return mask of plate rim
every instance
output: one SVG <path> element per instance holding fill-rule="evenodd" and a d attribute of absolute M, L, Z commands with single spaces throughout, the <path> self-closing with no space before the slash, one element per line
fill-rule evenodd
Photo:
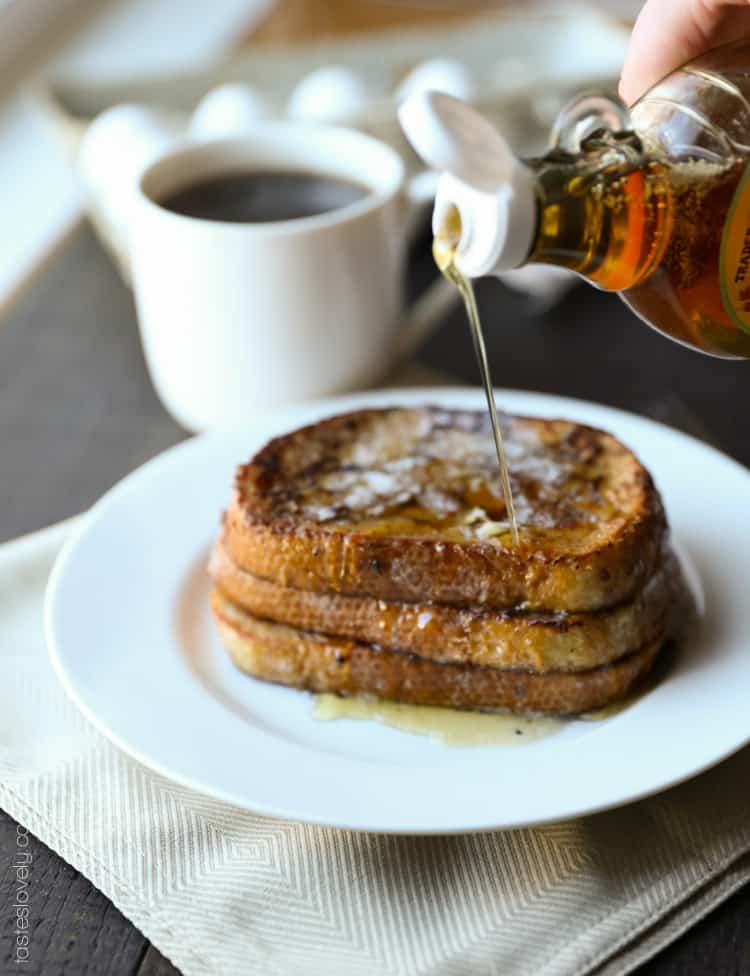
<path fill-rule="evenodd" d="M 121 751 L 149 769 L 182 786 L 254 813 L 282 819 L 356 831 L 403 835 L 463 834 L 538 826 L 606 811 L 647 798 L 688 781 L 729 758 L 750 742 L 750 723 L 744 738 L 719 754 L 660 784 L 640 790 L 625 790 L 620 798 L 582 807 L 570 798 L 551 815 L 507 823 L 496 812 L 492 823 L 484 819 L 452 826 L 403 824 L 384 826 L 377 822 L 356 823 L 312 814 L 300 815 L 299 810 L 255 804 L 249 799 L 208 781 L 211 775 L 200 778 L 182 773 L 148 754 L 109 727 L 107 720 L 96 712 L 79 692 L 67 670 L 55 630 L 56 600 L 70 559 L 91 529 L 135 479 L 141 479 L 145 470 L 156 471 L 184 454 L 201 450 L 204 442 L 218 442 L 246 434 L 251 438 L 257 429 L 272 426 L 281 430 L 287 416 L 293 424 L 295 415 L 321 410 L 321 414 L 371 405 L 385 405 L 391 400 L 429 403 L 431 399 L 481 399 L 480 388 L 461 386 L 437 386 L 421 388 L 399 388 L 369 391 L 297 403 L 264 412 L 258 420 L 236 430 L 198 434 L 168 448 L 137 467 L 106 492 L 73 527 L 56 559 L 48 580 L 44 602 L 44 630 L 52 666 L 67 695 L 89 722 Z M 750 477 L 750 469 L 712 445 L 663 423 L 635 413 L 595 402 L 534 391 L 496 389 L 498 400 L 531 398 L 539 401 L 539 410 L 578 408 L 599 412 L 606 421 L 620 419 L 650 426 L 708 452 L 723 464 L 730 463 L 742 477 Z M 263 437 L 276 436 L 264 432 Z"/>

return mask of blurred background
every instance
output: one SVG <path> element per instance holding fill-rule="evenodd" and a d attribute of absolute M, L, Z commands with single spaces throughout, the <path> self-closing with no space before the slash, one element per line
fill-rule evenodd
<path fill-rule="evenodd" d="M 445 87 L 473 98 L 498 119 L 520 152 L 538 148 L 561 101 L 584 85 L 614 84 L 630 24 L 639 6 L 631 0 L 516 5 L 491 0 L 211 0 L 0 0 L 0 206 L 4 228 L 0 243 L 0 302 L 6 302 L 56 243 L 79 221 L 87 199 L 76 173 L 76 149 L 86 124 L 105 108 L 123 101 L 144 103 L 187 116 L 215 86 L 230 79 L 250 82 L 276 115 L 298 114 L 290 98 L 312 70 L 328 63 L 350 68 L 356 77 L 344 91 L 313 90 L 302 110 L 310 117 L 358 125 L 405 147 L 395 124 L 395 106 L 416 68 L 429 68 L 411 81 L 421 87 Z"/>
<path fill-rule="evenodd" d="M 396 126 L 398 100 L 417 88 L 442 88 L 474 102 L 501 127 L 519 154 L 539 152 L 558 109 L 572 94 L 586 88 L 615 89 L 629 34 L 640 4 L 631 0 L 560 0 L 551 4 L 466 0 L 113 0 L 0 0 L 0 428 L 2 539 L 81 511 L 134 466 L 187 435 L 161 409 L 145 372 L 129 285 L 121 215 L 109 192 L 111 171 L 81 153 L 90 122 L 118 103 L 146 105 L 183 133 L 214 134 L 248 115 L 338 122 L 363 129 L 396 146 L 414 174 L 420 167 Z M 750 416 L 746 364 L 720 363 L 668 342 L 640 324 L 616 296 L 597 292 L 573 279 L 533 277 L 482 280 L 477 293 L 496 385 L 579 396 L 632 409 L 689 429 L 750 464 Z M 477 383 L 476 366 L 463 312 L 453 305 L 417 355 L 412 381 Z M 426 207 L 422 227 L 412 244 L 407 280 L 411 297 L 435 277 Z M 240 82 L 253 97 L 239 105 L 226 96 L 226 85 Z M 36 478 L 41 462 L 49 476 Z"/>

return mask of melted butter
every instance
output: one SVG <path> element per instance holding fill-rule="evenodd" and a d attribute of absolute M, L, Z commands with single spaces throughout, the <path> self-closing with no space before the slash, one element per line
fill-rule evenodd
<path fill-rule="evenodd" d="M 501 429 L 499 422 L 483 334 L 473 287 L 470 280 L 455 266 L 455 253 L 461 234 L 461 222 L 459 211 L 452 206 L 447 213 L 443 224 L 433 243 L 433 256 L 438 267 L 444 276 L 455 285 L 463 298 L 470 326 L 473 342 L 487 401 L 500 471 L 503 493 L 514 546 L 519 547 L 518 525 Z"/>
<path fill-rule="evenodd" d="M 345 698 L 330 694 L 317 695 L 313 713 L 315 719 L 325 721 L 344 719 L 375 721 L 401 731 L 428 737 L 443 745 L 458 747 L 472 747 L 497 745 L 518 746 L 550 736 L 560 731 L 566 725 L 566 720 L 543 716 L 519 716 L 508 713 L 484 713 L 437 707 L 402 704 L 353 697 Z"/>
<path fill-rule="evenodd" d="M 486 512 L 479 508 L 463 509 L 455 514 L 440 516 L 414 505 L 408 505 L 401 510 L 386 516 L 359 519 L 357 529 L 360 534 L 373 536 L 386 535 L 433 535 L 437 530 L 444 539 L 463 540 L 477 538 L 487 540 L 506 534 L 508 530 L 508 522 L 492 520 Z M 351 531 L 348 525 L 334 526 L 330 527 L 334 531 Z"/>

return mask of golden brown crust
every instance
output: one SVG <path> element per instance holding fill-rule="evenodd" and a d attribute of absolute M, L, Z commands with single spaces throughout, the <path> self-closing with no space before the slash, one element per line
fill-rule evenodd
<path fill-rule="evenodd" d="M 413 653 L 430 660 L 470 664 L 499 668 L 530 669 L 538 672 L 584 670 L 606 664 L 643 645 L 666 638 L 675 595 L 679 588 L 679 569 L 671 553 L 632 602 L 613 608 L 586 614 L 576 614 L 504 611 L 478 611 L 431 603 L 405 603 L 338 594 L 303 591 L 262 580 L 236 566 L 220 540 L 212 553 L 209 570 L 217 588 L 233 603 L 257 617 L 303 630 L 328 634 L 397 651 Z"/>
<path fill-rule="evenodd" d="M 648 473 L 630 451 L 607 433 L 565 421 L 503 417 L 514 491 L 522 517 L 521 546 L 512 548 L 485 416 L 480 412 L 398 408 L 362 411 L 329 419 L 272 441 L 238 472 L 232 502 L 225 518 L 226 547 L 237 565 L 258 577 L 297 589 L 367 596 L 383 600 L 432 601 L 458 606 L 492 608 L 523 607 L 584 612 L 630 600 L 655 571 L 667 527 L 661 501 Z"/>
<path fill-rule="evenodd" d="M 259 620 L 234 606 L 215 589 L 212 595 L 212 608 L 221 636 L 236 666 L 256 678 L 317 692 L 374 697 L 383 700 L 471 709 L 507 709 L 520 713 L 574 714 L 600 708 L 625 697 L 637 682 L 648 673 L 663 643 L 660 639 L 604 666 L 586 671 L 541 674 L 430 661 L 412 655 L 380 649 L 340 638 L 326 637 Z"/>

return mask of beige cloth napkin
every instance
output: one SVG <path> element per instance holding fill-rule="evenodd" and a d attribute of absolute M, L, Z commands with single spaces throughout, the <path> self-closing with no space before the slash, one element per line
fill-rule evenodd
<path fill-rule="evenodd" d="M 450 838 L 402 838 L 345 832 L 265 819 L 189 791 L 140 766 L 113 747 L 80 716 L 62 692 L 48 662 L 42 629 L 42 599 L 48 571 L 69 527 L 65 524 L 0 548 L 0 805 L 95 883 L 148 938 L 188 976 L 299 976 L 499 976 L 560 976 L 627 973 L 686 929 L 750 877 L 750 749 L 700 778 L 647 801 L 617 811 L 537 829 Z"/>

